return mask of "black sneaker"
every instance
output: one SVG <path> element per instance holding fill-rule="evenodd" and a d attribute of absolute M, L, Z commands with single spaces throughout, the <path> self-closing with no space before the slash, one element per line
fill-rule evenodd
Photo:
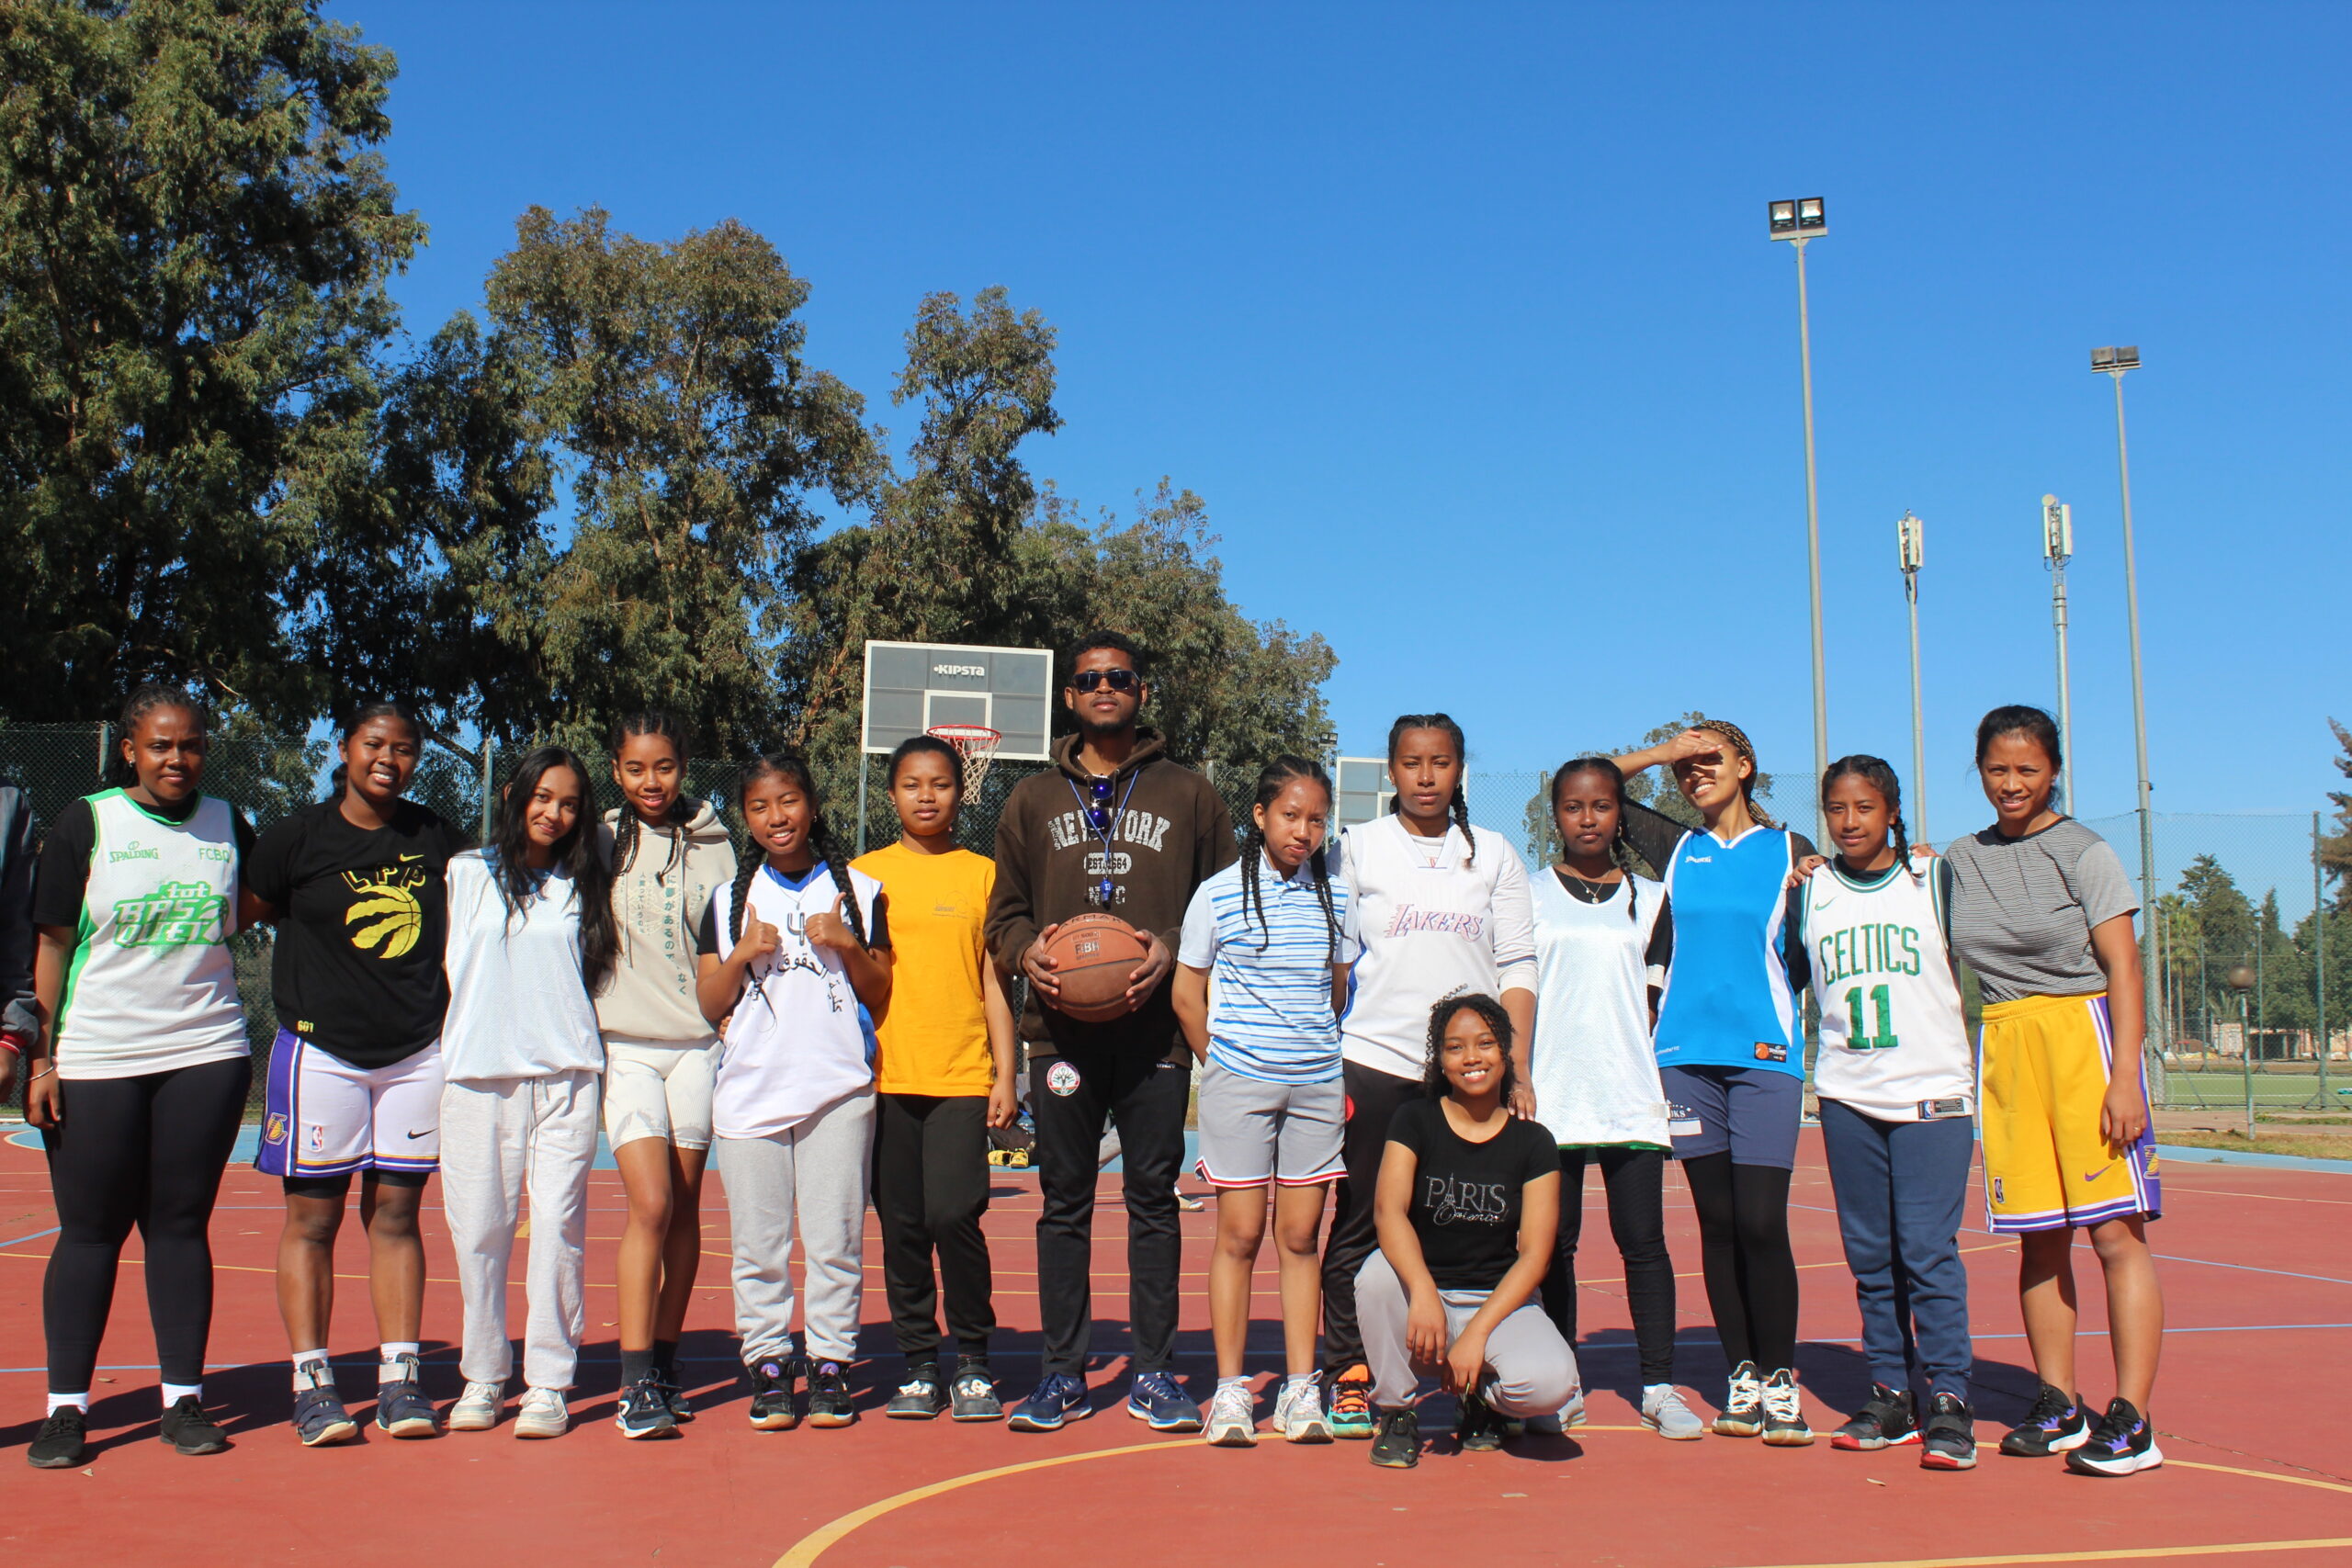
<path fill-rule="evenodd" d="M 1970 1470 L 1977 1464 L 1973 1413 L 1968 1404 L 1953 1393 L 1943 1393 L 1934 1395 L 1921 1437 L 1920 1468 L 1935 1470 Z"/>
<path fill-rule="evenodd" d="M 1420 1454 L 1417 1411 L 1411 1406 L 1379 1412 L 1369 1458 L 1374 1465 L 1385 1468 L 1415 1468 Z"/>
<path fill-rule="evenodd" d="M 2070 1400 L 2064 1393 L 2044 1382 L 2027 1418 L 2004 1436 L 1998 1449 L 2002 1454 L 2013 1457 L 2044 1458 L 2078 1448 L 2089 1439 L 2091 1424 L 2078 1393 Z"/>
<path fill-rule="evenodd" d="M 379 1428 L 395 1438 L 427 1438 L 441 1436 L 442 1428 L 437 1410 L 423 1393 L 421 1359 L 413 1353 L 401 1353 L 398 1358 L 400 1376 L 390 1382 L 379 1382 L 375 1423 Z"/>
<path fill-rule="evenodd" d="M 1836 1450 L 1874 1451 L 1886 1447 L 1918 1440 L 1920 1434 L 1917 1419 L 1915 1396 L 1907 1390 L 1899 1393 L 1888 1385 L 1873 1382 L 1870 1400 L 1832 1434 L 1831 1444 Z"/>
<path fill-rule="evenodd" d="M 967 1358 L 958 1364 L 950 1389 L 952 1400 L 950 1419 L 958 1422 L 983 1422 L 1001 1419 L 1004 1414 L 998 1384 L 987 1362 Z"/>
<path fill-rule="evenodd" d="M 811 1426 L 823 1427 L 847 1427 L 856 1419 L 847 1379 L 840 1363 L 829 1360 L 816 1364 L 809 1376 L 808 1421 Z"/>
<path fill-rule="evenodd" d="M 795 1405 L 796 1388 L 800 1375 L 798 1359 L 788 1355 L 763 1359 L 756 1363 L 746 1363 L 745 1373 L 752 1393 L 748 1416 L 754 1428 L 764 1430 L 786 1430 L 797 1425 L 798 1419 Z"/>
<path fill-rule="evenodd" d="M 86 1433 L 86 1413 L 78 1406 L 65 1405 L 47 1415 L 28 1450 L 28 1462 L 34 1467 L 46 1469 L 76 1468 L 85 1463 L 87 1458 Z"/>
<path fill-rule="evenodd" d="M 294 1394 L 290 1420 L 303 1446 L 329 1446 L 357 1437 L 358 1427 L 342 1404 L 330 1370 L 324 1362 L 307 1363 L 298 1375 L 301 1381 Z"/>
<path fill-rule="evenodd" d="M 224 1452 L 231 1445 L 218 1426 L 207 1416 L 196 1395 L 185 1395 L 162 1413 L 159 1438 L 183 1455 L 197 1456 Z"/>
<path fill-rule="evenodd" d="M 930 1420 L 945 1412 L 949 1405 L 949 1396 L 942 1382 L 939 1369 L 935 1363 L 922 1363 L 910 1368 L 907 1379 L 886 1406 L 884 1414 L 888 1419 Z"/>
<path fill-rule="evenodd" d="M 662 1370 L 655 1372 L 655 1380 L 674 1421 L 681 1425 L 691 1422 L 695 1417 L 689 1398 L 681 1387 L 674 1371 Z"/>
<path fill-rule="evenodd" d="M 2160 1466 L 2164 1458 L 2154 1443 L 2152 1424 L 2131 1403 L 2119 1397 L 2113 1400 L 2088 1439 L 2066 1454 L 2067 1469 L 2080 1473 L 2107 1476 L 2123 1476 Z"/>
<path fill-rule="evenodd" d="M 1501 1449 L 1505 1436 L 1504 1423 L 1475 1391 L 1464 1391 L 1460 1399 L 1455 1434 L 1461 1451 L 1492 1451 Z"/>

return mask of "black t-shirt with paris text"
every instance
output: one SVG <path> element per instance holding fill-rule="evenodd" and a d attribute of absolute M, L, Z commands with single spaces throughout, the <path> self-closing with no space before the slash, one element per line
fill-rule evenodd
<path fill-rule="evenodd" d="M 447 926 L 446 872 L 449 859 L 470 840 L 426 807 L 403 801 L 388 827 L 370 830 L 350 823 L 334 799 L 304 807 L 264 830 L 244 864 L 245 886 L 279 913 L 272 986 L 280 1027 L 362 1070 L 388 1066 L 415 1054 L 437 1039 L 450 996 L 443 964 Z"/>
<path fill-rule="evenodd" d="M 1483 1142 L 1467 1141 L 1453 1130 L 1438 1100 L 1421 1097 L 1400 1105 L 1389 1127 L 1388 1141 L 1410 1148 L 1418 1157 L 1409 1216 L 1432 1280 L 1440 1290 L 1486 1292 L 1495 1289 L 1517 1260 L 1524 1186 L 1534 1179 L 1559 1171 L 1558 1154 L 1551 1134 L 1536 1122 L 1512 1117 L 1496 1135 Z"/>

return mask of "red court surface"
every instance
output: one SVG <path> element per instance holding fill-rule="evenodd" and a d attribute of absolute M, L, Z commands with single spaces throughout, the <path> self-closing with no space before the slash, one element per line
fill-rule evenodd
<path fill-rule="evenodd" d="M 623 1213 L 617 1176 L 595 1175 L 588 1344 L 569 1437 L 534 1444 L 498 1431 L 305 1451 L 293 1439 L 271 1270 L 279 1213 L 277 1182 L 233 1167 L 213 1229 L 220 1272 L 208 1401 L 236 1442 L 227 1455 L 184 1459 L 154 1441 L 157 1400 L 139 1269 L 125 1267 L 93 1415 L 96 1458 L 84 1471 L 34 1472 L 19 1459 L 42 1409 L 39 1287 L 53 1220 L 39 1154 L 0 1142 L 0 1307 L 7 1326 L 0 1554 L 10 1563 L 539 1563 L 820 1564 L 832 1568 L 1018 1563 L 1023 1568 L 1188 1568 L 1224 1564 L 1612 1563 L 1660 1568 L 2185 1561 L 2352 1565 L 2352 1433 L 2335 1400 L 2352 1338 L 2352 1179 L 2325 1173 L 2176 1164 L 2165 1171 L 2170 1213 L 2154 1229 L 2173 1325 L 2154 1412 L 2167 1466 L 2129 1481 L 2098 1480 L 1989 1452 L 1973 1473 L 1922 1473 L 1910 1449 L 1868 1455 L 1719 1438 L 1669 1445 L 1635 1426 L 1630 1334 L 1596 1182 L 1589 1191 L 1583 1346 L 1592 1423 L 1572 1438 L 1527 1438 L 1497 1454 L 1457 1455 L 1442 1437 L 1413 1472 L 1373 1470 L 1363 1444 L 1226 1450 L 1152 1434 L 1107 1398 L 1124 1381 L 1123 1217 L 1106 1179 L 1096 1288 L 1099 1415 L 1050 1436 L 879 1418 L 896 1376 L 870 1229 L 860 1423 L 847 1429 L 755 1433 L 732 1375 L 722 1202 L 709 1195 L 705 1281 L 684 1346 L 700 1416 L 679 1442 L 630 1444 L 614 1431 L 611 1257 Z M 1825 1433 L 1862 1393 L 1854 1312 L 1815 1135 L 1808 1133 L 1792 1218 L 1806 1293 L 1801 1367 L 1810 1417 Z M 2013 1299 L 2011 1246 L 1970 1230 L 1982 1438 L 1990 1443 L 2033 1390 Z M 989 1224 L 999 1267 L 1000 1372 L 1023 1387 L 1035 1370 L 1033 1179 L 1001 1172 Z M 1671 1242 L 1681 1278 L 1681 1379 L 1709 1411 L 1722 1389 L 1687 1199 L 1670 1177 Z M 428 1214 L 428 1360 L 436 1398 L 454 1398 L 457 1303 L 436 1208 Z M 355 1224 L 345 1237 L 335 1346 L 347 1393 L 362 1394 L 374 1351 Z M 1188 1213 L 1182 1372 L 1204 1396 L 1210 1371 L 1203 1286 L 1212 1215 Z M 1279 1361 L 1270 1258 L 1261 1262 L 1256 1364 L 1271 1372 Z M 2110 1391 L 2102 1341 L 2085 1339 L 2085 1391 L 2101 1404 Z M 2096 1265 L 2082 1254 L 2086 1329 L 2098 1322 Z"/>

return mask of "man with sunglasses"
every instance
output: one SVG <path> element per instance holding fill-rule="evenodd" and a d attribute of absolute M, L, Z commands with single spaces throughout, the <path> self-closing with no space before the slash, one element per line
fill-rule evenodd
<path fill-rule="evenodd" d="M 1180 1236 L 1174 1182 L 1182 1162 L 1192 1059 L 1172 1011 L 1168 985 L 1185 911 L 1195 888 L 1237 857 L 1229 811 L 1206 777 L 1167 758 L 1160 735 L 1138 722 L 1148 692 L 1136 644 L 1115 632 L 1099 631 L 1080 643 L 1061 700 L 1077 728 L 1054 742 L 1055 769 L 1023 780 L 1010 793 L 996 831 L 997 880 L 987 919 L 988 943 L 999 964 L 1029 981 L 1021 1034 L 1026 1043 L 1042 1203 L 1036 1235 L 1045 1363 L 1037 1388 L 1011 1414 L 1012 1430 L 1050 1431 L 1091 1412 L 1083 1372 L 1091 1332 L 1090 1275 L 1098 1145 L 1108 1124 L 1116 1123 L 1123 1145 L 1123 1190 L 1127 1216 L 1131 1363 L 1128 1412 L 1160 1431 L 1198 1431 L 1201 1412 L 1170 1373 L 1179 1299 Z M 1129 980 L 1127 1014 L 1106 1022 L 1081 1021 L 1054 1009 L 1055 976 L 1043 947 L 1059 922 L 1090 911 L 1114 914 L 1144 936 L 1148 952 Z"/>

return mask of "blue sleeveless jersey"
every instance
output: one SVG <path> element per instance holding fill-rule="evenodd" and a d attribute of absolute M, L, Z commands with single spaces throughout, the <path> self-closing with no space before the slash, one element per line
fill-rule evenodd
<path fill-rule="evenodd" d="M 1666 879 L 1674 932 L 1673 952 L 1655 1035 L 1656 1053 L 1661 1066 L 1761 1068 L 1804 1077 L 1803 1034 L 1789 969 L 1786 879 L 1795 858 L 1789 831 L 1755 826 L 1728 846 L 1702 830 L 1685 833 L 1668 862 Z"/>

